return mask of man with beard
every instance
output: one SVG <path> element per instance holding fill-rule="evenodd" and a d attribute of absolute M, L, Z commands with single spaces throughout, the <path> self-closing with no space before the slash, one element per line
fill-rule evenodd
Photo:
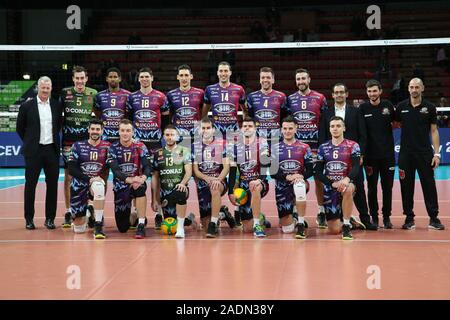
<path fill-rule="evenodd" d="M 369 80 L 366 84 L 367 93 L 369 100 L 360 105 L 359 108 L 364 118 L 367 129 L 367 137 L 366 154 L 364 164 L 368 186 L 368 205 L 373 224 L 378 227 L 379 223 L 378 218 L 378 200 L 377 196 L 378 176 L 380 176 L 383 198 L 383 204 L 382 211 L 384 229 L 391 229 L 393 228 L 390 218 L 392 209 L 392 192 L 395 168 L 394 142 L 392 126 L 392 122 L 394 119 L 394 108 L 391 102 L 387 100 L 381 99 L 382 92 L 381 83 L 376 80 Z"/>
<path fill-rule="evenodd" d="M 311 79 L 308 70 L 300 68 L 295 71 L 295 75 L 296 85 L 299 90 L 295 93 L 289 96 L 287 100 L 287 110 L 294 118 L 298 127 L 296 135 L 296 139 L 310 146 L 313 156 L 313 161 L 315 161 L 319 144 L 319 134 L 321 115 L 327 107 L 326 99 L 324 95 L 316 91 L 310 89 L 310 85 Z M 316 220 L 319 228 L 327 228 L 323 203 L 323 184 L 314 176 L 316 189 L 315 189 L 318 206 L 318 214 Z"/>
<path fill-rule="evenodd" d="M 87 209 L 89 199 L 93 199 L 93 204 L 95 219 L 94 239 L 105 239 L 106 237 L 103 231 L 103 213 L 105 197 L 105 182 L 101 175 L 102 171 L 106 168 L 107 157 L 110 146 L 109 142 L 101 140 L 103 132 L 103 121 L 96 119 L 90 121 L 88 129 L 89 139 L 85 141 L 75 142 L 72 146 L 71 153 L 68 160 L 68 168 L 69 172 L 72 177 L 70 192 L 71 196 L 70 202 L 71 206 L 70 209 L 73 221 L 73 231 L 76 233 L 85 233 L 87 222 L 86 216 L 88 212 L 91 214 Z"/>

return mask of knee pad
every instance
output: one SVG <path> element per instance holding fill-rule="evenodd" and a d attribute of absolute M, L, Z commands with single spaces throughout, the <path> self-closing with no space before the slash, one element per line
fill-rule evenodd
<path fill-rule="evenodd" d="M 80 234 L 81 233 L 85 233 L 86 229 L 87 229 L 87 225 L 88 224 L 84 223 L 81 225 L 77 225 L 73 224 L 73 229 L 74 233 Z"/>
<path fill-rule="evenodd" d="M 295 224 L 293 223 L 290 225 L 286 226 L 282 226 L 282 232 L 285 233 L 293 233 L 295 230 Z"/>
<path fill-rule="evenodd" d="M 104 182 L 101 182 L 97 180 L 95 181 L 93 181 L 90 187 L 91 194 L 93 195 L 94 201 L 99 200 L 99 201 L 104 200 L 105 200 L 105 186 Z"/>
<path fill-rule="evenodd" d="M 302 202 L 306 201 L 306 186 L 305 182 L 298 182 L 293 185 L 294 192 L 296 197 L 296 201 L 298 202 Z"/>

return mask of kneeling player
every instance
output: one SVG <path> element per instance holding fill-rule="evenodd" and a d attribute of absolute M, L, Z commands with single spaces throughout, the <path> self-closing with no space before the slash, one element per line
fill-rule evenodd
<path fill-rule="evenodd" d="M 247 202 L 239 207 L 242 223 L 243 221 L 244 232 L 253 232 L 256 237 L 266 237 L 264 229 L 260 224 L 261 200 L 269 191 L 269 187 L 265 173 L 267 168 L 263 167 L 262 164 L 270 164 L 268 143 L 263 139 L 256 137 L 256 124 L 254 119 L 246 117 L 242 123 L 241 133 L 243 134 L 234 145 L 232 144 L 227 152 L 230 159 L 230 174 L 228 182 L 228 188 L 229 198 L 232 203 L 237 206 L 236 198 L 233 193 L 235 185 L 237 169 L 239 169 L 239 179 L 238 186 L 246 190 L 249 194 Z"/>
<path fill-rule="evenodd" d="M 220 138 L 214 135 L 215 131 L 213 120 L 205 116 L 201 121 L 199 131 L 201 137 L 194 145 L 194 160 L 193 169 L 197 184 L 197 190 L 201 221 L 203 226 L 207 226 L 207 238 L 216 238 L 219 218 L 219 213 L 221 206 L 221 197 L 227 192 L 227 187 L 225 179 L 229 171 L 229 164 L 225 149 L 224 141 Z M 230 213 L 226 210 L 227 215 L 226 219 L 232 228 L 236 223 Z"/>
<path fill-rule="evenodd" d="M 319 147 L 316 166 L 316 175 L 324 184 L 324 206 L 330 232 L 334 234 L 340 233 L 342 228 L 342 239 L 347 240 L 352 240 L 351 227 L 350 219 L 352 214 L 353 202 L 353 194 L 355 190 L 355 186 L 352 182 L 357 176 L 360 166 L 360 150 L 358 144 L 352 140 L 344 139 L 343 134 L 345 130 L 345 124 L 343 118 L 334 116 L 330 120 L 330 131 L 332 139 Z M 341 215 L 343 216 L 343 226 L 340 221 Z"/>
<path fill-rule="evenodd" d="M 276 181 L 275 185 L 276 187 L 275 191 L 277 207 L 283 233 L 291 233 L 295 231 L 295 227 L 297 227 L 296 238 L 302 239 L 306 239 L 306 223 L 304 218 L 306 211 L 306 194 L 309 189 L 309 184 L 307 179 L 313 175 L 313 161 L 310 147 L 306 144 L 296 140 L 295 135 L 297 131 L 297 124 L 292 116 L 288 116 L 282 120 L 282 124 L 281 131 L 284 139 L 278 144 L 276 156 L 274 160 L 278 161 L 278 171 L 274 177 Z M 293 217 L 293 211 L 295 205 L 298 215 L 298 222 Z"/>
<path fill-rule="evenodd" d="M 168 124 L 164 130 L 165 147 L 156 152 L 154 156 L 153 167 L 154 167 L 152 183 L 153 198 L 152 205 L 153 209 L 157 211 L 158 207 L 162 207 L 164 218 L 172 217 L 177 219 L 177 227 L 176 238 L 185 238 L 184 226 L 193 224 L 195 218 L 191 215 L 185 219 L 187 206 L 187 199 L 189 195 L 188 183 L 192 173 L 191 154 L 190 150 L 176 143 L 178 139 L 178 133 L 174 125 Z"/>
<path fill-rule="evenodd" d="M 151 175 L 151 166 L 148 151 L 145 145 L 141 142 L 135 142 L 132 140 L 133 134 L 133 127 L 131 122 L 127 119 L 122 119 L 119 125 L 119 132 L 120 140 L 111 146 L 108 159 L 108 163 L 114 175 L 113 186 L 114 196 L 116 225 L 121 233 L 127 232 L 130 227 L 136 224 L 137 219 L 136 239 L 141 239 L 145 237 L 146 205 L 146 191 L 147 187 L 146 182 L 147 178 Z M 131 215 L 131 205 L 133 198 L 136 202 L 137 216 Z"/>
<path fill-rule="evenodd" d="M 94 237 L 97 239 L 105 239 L 105 235 L 102 229 L 102 225 L 105 194 L 105 182 L 100 176 L 106 165 L 107 156 L 110 142 L 100 140 L 103 132 L 103 123 L 99 120 L 95 119 L 90 121 L 88 129 L 89 139 L 84 141 L 77 142 L 72 145 L 71 153 L 69 157 L 68 164 L 69 173 L 73 177 L 70 186 L 71 197 L 70 202 L 70 209 L 72 217 L 73 229 L 75 233 L 85 233 L 87 222 L 86 216 L 89 199 L 93 199 L 93 204 L 95 216 L 95 224 Z"/>

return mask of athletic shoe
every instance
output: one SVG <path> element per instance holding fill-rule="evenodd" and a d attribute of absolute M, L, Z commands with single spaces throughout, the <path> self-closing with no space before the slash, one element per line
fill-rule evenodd
<path fill-rule="evenodd" d="M 373 224 L 370 220 L 370 217 L 369 217 L 361 219 L 361 222 L 364 226 L 365 230 L 375 231 L 379 230 L 378 229 L 377 225 Z"/>
<path fill-rule="evenodd" d="M 95 211 L 93 206 L 92 205 L 88 205 L 87 208 L 88 226 L 90 229 L 94 228 L 96 223 L 95 220 Z"/>
<path fill-rule="evenodd" d="M 350 217 L 351 228 L 357 230 L 355 229 L 366 230 L 366 225 L 357 218 L 353 216 Z"/>
<path fill-rule="evenodd" d="M 393 229 L 393 224 L 391 222 L 390 217 L 384 217 L 383 220 L 384 229 Z"/>
<path fill-rule="evenodd" d="M 145 225 L 143 223 L 139 223 L 141 224 L 138 224 L 135 237 L 137 239 L 141 239 L 145 238 L 146 234 L 145 229 Z"/>
<path fill-rule="evenodd" d="M 215 238 L 217 235 L 217 227 L 215 223 L 211 221 L 210 223 L 209 221 L 206 237 L 209 238 Z"/>
<path fill-rule="evenodd" d="M 409 230 L 414 230 L 415 228 L 415 224 L 414 220 L 410 220 L 406 219 L 404 224 L 402 225 L 402 229 Z"/>
<path fill-rule="evenodd" d="M 271 228 L 271 225 L 270 221 L 268 221 L 263 213 L 261 211 L 260 216 L 260 224 L 264 226 L 266 228 Z"/>
<path fill-rule="evenodd" d="M 178 228 L 176 234 L 175 233 L 175 238 L 185 238 L 185 233 L 184 228 Z"/>
<path fill-rule="evenodd" d="M 430 221 L 428 228 L 430 229 L 439 230 L 444 230 L 445 228 L 446 227 L 442 224 L 438 218 L 431 218 Z"/>
<path fill-rule="evenodd" d="M 317 215 L 316 220 L 316 222 L 318 226 L 319 229 L 327 229 L 328 227 L 326 219 L 326 215 L 325 212 L 321 212 Z"/>
<path fill-rule="evenodd" d="M 351 230 L 352 226 L 350 225 L 344 224 L 342 227 L 342 239 L 345 240 L 353 240 L 353 235 L 352 237 Z"/>
<path fill-rule="evenodd" d="M 297 226 L 297 232 L 295 236 L 295 238 L 300 239 L 306 239 L 305 226 L 303 223 L 298 223 Z"/>
<path fill-rule="evenodd" d="M 378 229 L 379 227 L 379 220 L 378 216 L 373 215 L 372 218 L 372 224 L 376 226 Z"/>
<path fill-rule="evenodd" d="M 94 238 L 97 239 L 105 239 L 106 237 L 106 236 L 102 229 L 102 223 L 96 222 L 95 221 Z"/>
<path fill-rule="evenodd" d="M 227 205 L 226 207 L 225 205 L 220 208 L 220 212 L 223 213 L 223 218 L 228 224 L 231 229 L 235 228 L 236 226 L 236 222 L 234 218 L 229 211 Z"/>
<path fill-rule="evenodd" d="M 259 237 L 257 238 L 262 237 L 266 237 L 266 235 L 262 226 L 261 225 L 257 225 L 253 227 L 253 232 L 254 236 Z"/>
<path fill-rule="evenodd" d="M 66 212 L 64 217 L 64 221 L 62 225 L 63 228 L 71 228 L 72 222 L 72 216 L 70 212 Z"/>
<path fill-rule="evenodd" d="M 191 227 L 195 230 L 198 230 L 198 225 L 195 219 L 195 217 L 194 213 L 189 213 L 189 215 L 185 218 L 184 222 L 184 226 L 193 226 Z"/>
<path fill-rule="evenodd" d="M 160 230 L 161 228 L 161 227 L 163 220 L 162 214 L 158 213 L 159 214 L 156 214 L 154 219 L 155 223 L 155 230 Z"/>

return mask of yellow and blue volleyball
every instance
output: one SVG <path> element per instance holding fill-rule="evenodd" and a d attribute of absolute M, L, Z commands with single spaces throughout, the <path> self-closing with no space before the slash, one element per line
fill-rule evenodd
<path fill-rule="evenodd" d="M 239 205 L 243 205 L 247 202 L 248 198 L 248 194 L 247 194 L 246 190 L 245 190 L 241 188 L 236 188 L 233 193 L 236 199 L 236 201 Z"/>

